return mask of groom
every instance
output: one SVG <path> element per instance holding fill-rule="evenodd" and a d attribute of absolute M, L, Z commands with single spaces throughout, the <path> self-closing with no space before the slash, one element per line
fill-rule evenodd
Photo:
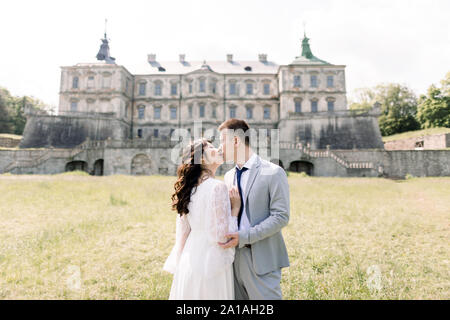
<path fill-rule="evenodd" d="M 241 197 L 241 207 L 238 217 L 238 232 L 227 235 L 230 241 L 218 244 L 224 248 L 236 247 L 234 265 L 234 274 L 235 299 L 239 300 L 250 299 L 282 299 L 280 283 L 281 279 L 281 268 L 289 266 L 289 261 L 281 230 L 289 222 L 289 187 L 285 171 L 279 166 L 260 158 L 250 147 L 249 136 L 249 126 L 245 121 L 237 119 L 229 119 L 219 126 L 221 145 L 220 149 L 226 162 L 233 161 L 236 166 L 225 174 L 225 182 L 229 189 L 233 186 L 237 186 Z"/>

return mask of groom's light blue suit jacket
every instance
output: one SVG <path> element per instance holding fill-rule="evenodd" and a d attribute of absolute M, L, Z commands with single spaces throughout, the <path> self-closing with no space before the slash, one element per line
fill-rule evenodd
<path fill-rule="evenodd" d="M 289 260 L 281 229 L 288 224 L 290 213 L 289 187 L 286 174 L 283 168 L 276 165 L 257 156 L 250 173 L 244 194 L 245 210 L 251 226 L 249 230 L 239 230 L 239 248 L 243 247 L 247 244 L 251 244 L 251 248 L 253 267 L 256 273 L 260 275 L 273 271 L 277 269 L 289 266 Z M 228 188 L 233 187 L 235 172 L 235 167 L 225 174 L 224 180 Z"/>

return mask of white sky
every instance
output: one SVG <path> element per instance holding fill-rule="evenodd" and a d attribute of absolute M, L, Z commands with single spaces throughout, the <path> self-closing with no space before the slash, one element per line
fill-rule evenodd
<path fill-rule="evenodd" d="M 227 53 L 233 53 L 236 60 L 256 60 L 258 53 L 268 53 L 268 59 L 280 64 L 287 64 L 300 54 L 300 41 L 303 35 L 303 22 L 306 21 L 306 29 L 314 55 L 331 63 L 347 65 L 346 74 L 348 97 L 357 88 L 372 86 L 382 82 L 398 82 L 410 86 L 417 94 L 424 93 L 430 84 L 439 82 L 450 69 L 450 0 L 354 0 L 316 0 L 302 1 L 298 0 L 254 1 L 247 0 L 207 1 L 194 0 L 126 1 L 84 1 L 40 1 L 7 0 L 0 3 L 0 86 L 6 87 L 15 95 L 32 95 L 51 105 L 58 105 L 60 73 L 59 67 L 84 62 L 94 61 L 103 35 L 104 19 L 108 18 L 108 36 L 111 40 L 111 55 L 116 58 L 117 63 L 126 67 L 139 59 L 145 61 L 148 53 L 155 53 L 158 60 L 178 60 L 178 53 L 186 53 L 186 60 L 224 60 Z"/>

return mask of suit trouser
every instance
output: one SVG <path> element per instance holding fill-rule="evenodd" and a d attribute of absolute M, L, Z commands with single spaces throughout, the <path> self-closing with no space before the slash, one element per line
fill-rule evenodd
<path fill-rule="evenodd" d="M 238 300 L 277 300 L 282 299 L 281 286 L 280 288 L 281 274 L 281 268 L 265 274 L 259 275 L 254 271 L 251 250 L 252 249 L 246 247 L 240 248 L 236 247 L 235 258 L 233 265 L 234 277 L 235 299 Z"/>

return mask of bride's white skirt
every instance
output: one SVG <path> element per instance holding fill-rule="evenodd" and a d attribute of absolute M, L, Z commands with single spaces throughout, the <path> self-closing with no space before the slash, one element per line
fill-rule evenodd
<path fill-rule="evenodd" d="M 224 254 L 223 248 L 211 244 L 207 239 L 204 232 L 198 232 L 192 230 L 186 242 L 173 278 L 169 299 L 174 300 L 204 300 L 208 299 L 215 300 L 234 300 L 234 284 L 232 258 L 230 263 L 223 265 L 223 262 L 219 265 L 215 263 L 218 259 L 216 257 Z M 225 249 L 228 256 L 234 255 L 234 250 Z"/>

